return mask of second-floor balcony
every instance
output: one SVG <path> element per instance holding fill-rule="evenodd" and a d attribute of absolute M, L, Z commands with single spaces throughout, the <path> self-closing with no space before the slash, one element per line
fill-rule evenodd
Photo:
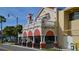
<path fill-rule="evenodd" d="M 41 20 L 37 21 L 31 23 L 24 26 L 23 29 L 29 29 L 40 26 L 42 25 Z"/>
<path fill-rule="evenodd" d="M 54 21 L 45 21 L 47 22 L 42 21 L 42 26 L 45 27 L 54 27 L 56 22 Z"/>
<path fill-rule="evenodd" d="M 36 20 L 24 26 L 24 29 L 29 29 L 42 26 L 45 27 L 54 27 L 55 25 L 55 21 L 53 21 L 53 18 L 52 20 L 49 13 L 46 13 L 46 14 L 37 18 L 36 19 Z"/>

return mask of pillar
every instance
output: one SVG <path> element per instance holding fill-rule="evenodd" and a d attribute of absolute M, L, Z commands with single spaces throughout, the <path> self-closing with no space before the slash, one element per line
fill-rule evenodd
<path fill-rule="evenodd" d="M 33 49 L 34 47 L 35 39 L 33 35 L 32 47 Z"/>
<path fill-rule="evenodd" d="M 26 40 L 27 40 L 26 43 L 27 48 L 28 46 L 28 42 L 27 42 L 29 38 L 27 35 Z"/>
<path fill-rule="evenodd" d="M 34 48 L 35 41 L 34 32 L 33 33 L 33 39 L 32 44 L 32 48 Z"/>
<path fill-rule="evenodd" d="M 46 48 L 45 38 L 46 37 L 41 35 L 40 38 L 41 36 L 40 48 L 41 49 Z"/>
<path fill-rule="evenodd" d="M 56 35 L 55 36 L 54 46 L 55 48 L 58 47 L 58 45 Z"/>

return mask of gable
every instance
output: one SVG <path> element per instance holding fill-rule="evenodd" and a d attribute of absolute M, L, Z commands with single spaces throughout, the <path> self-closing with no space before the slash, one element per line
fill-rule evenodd
<path fill-rule="evenodd" d="M 43 8 L 37 16 L 37 18 L 39 18 L 43 17 L 47 14 L 49 14 L 51 19 L 49 20 L 53 20 L 57 18 L 57 9 L 52 7 L 53 8 L 46 7 L 44 8 Z M 37 19 L 36 18 L 36 20 L 37 20 Z"/>

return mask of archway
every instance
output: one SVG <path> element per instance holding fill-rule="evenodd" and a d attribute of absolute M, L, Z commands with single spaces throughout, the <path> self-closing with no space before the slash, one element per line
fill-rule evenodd
<path fill-rule="evenodd" d="M 27 32 L 23 32 L 23 36 L 26 37 L 27 37 Z"/>
<path fill-rule="evenodd" d="M 51 30 L 47 31 L 45 38 L 46 46 L 46 48 L 52 48 L 53 46 L 53 44 L 55 40 L 55 36 L 53 32 L 54 31 L 49 31 Z"/>
<path fill-rule="evenodd" d="M 32 47 L 33 36 L 32 31 L 29 31 L 28 34 L 28 45 L 27 43 L 28 47 Z"/>
<path fill-rule="evenodd" d="M 34 32 L 35 42 L 35 46 L 36 48 L 40 48 L 40 33 L 39 29 L 36 29 Z"/>
<path fill-rule="evenodd" d="M 23 39 L 20 41 L 22 41 L 22 45 L 25 46 L 26 46 L 27 36 L 27 32 L 25 32 L 27 31 L 23 32 Z"/>

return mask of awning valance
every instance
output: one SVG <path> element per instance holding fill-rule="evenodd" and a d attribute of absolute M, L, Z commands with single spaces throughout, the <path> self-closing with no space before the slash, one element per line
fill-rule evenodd
<path fill-rule="evenodd" d="M 28 34 L 28 36 L 33 36 L 32 33 L 32 31 L 29 31 Z"/>
<path fill-rule="evenodd" d="M 54 36 L 54 33 L 52 31 L 48 31 L 46 34 L 46 36 Z"/>
<path fill-rule="evenodd" d="M 23 32 L 23 36 L 27 36 L 27 32 Z"/>
<path fill-rule="evenodd" d="M 40 36 L 40 32 L 37 28 L 34 32 L 34 36 Z"/>

